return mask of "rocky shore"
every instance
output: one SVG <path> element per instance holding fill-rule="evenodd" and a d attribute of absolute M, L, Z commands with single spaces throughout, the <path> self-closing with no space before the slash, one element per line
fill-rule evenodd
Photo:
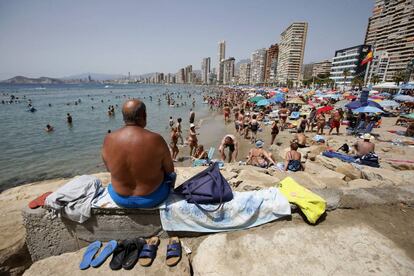
<path fill-rule="evenodd" d="M 310 243 L 319 236 L 327 249 L 333 250 L 330 240 L 342 239 L 343 247 L 346 247 L 346 236 L 350 235 L 357 240 L 365 236 L 369 244 L 385 243 L 384 248 L 375 248 L 383 251 L 375 254 L 397 254 L 393 250 L 397 251 L 399 257 L 404 256 L 404 266 L 408 269 L 414 269 L 413 257 L 414 253 L 413 237 L 407 229 L 403 251 L 379 234 L 373 236 L 371 227 L 365 226 L 357 227 L 359 232 L 352 228 L 340 227 L 330 234 L 331 217 L 335 218 L 336 222 L 340 224 L 337 216 L 352 217 L 351 221 L 355 221 L 359 224 L 365 225 L 364 216 L 359 214 L 360 210 L 350 213 L 349 209 L 367 208 L 372 211 L 363 211 L 385 215 L 384 222 L 392 218 L 398 225 L 398 231 L 413 226 L 414 186 L 414 171 L 363 167 L 359 169 L 338 160 L 316 155 L 314 161 L 306 160 L 308 171 L 296 173 L 286 173 L 248 166 L 226 165 L 222 172 L 235 191 L 255 190 L 274 186 L 287 175 L 293 177 L 297 182 L 319 194 L 327 200 L 329 213 L 325 220 L 313 227 L 306 224 L 298 214 L 294 214 L 290 220 L 278 221 L 249 230 L 183 239 L 193 253 L 184 259 L 181 265 L 172 270 L 167 268 L 162 261 L 155 263 L 153 269 L 148 270 L 149 275 L 158 275 L 169 274 L 175 271 L 175 275 L 190 275 L 190 266 L 195 275 L 205 275 L 211 273 L 206 262 L 217 262 L 223 258 L 230 258 L 234 264 L 228 267 L 221 261 L 215 275 L 232 275 L 242 271 L 238 264 L 247 261 L 251 254 L 242 244 L 252 244 L 259 253 L 254 265 L 258 272 L 266 272 L 276 265 L 267 254 L 277 254 L 282 257 L 276 248 L 280 247 L 293 255 L 293 249 L 301 244 L 316 254 L 322 254 Z M 10 189 L 0 194 L 0 207 L 3 211 L 0 223 L 0 259 L 1 273 L 19 275 L 30 266 L 25 275 L 50 275 L 58 272 L 66 275 L 79 273 L 77 265 L 83 250 L 49 258 L 32 264 L 25 245 L 25 230 L 22 224 L 21 211 L 22 207 L 35 197 L 46 191 L 53 191 L 68 181 L 64 179 L 59 179 L 30 184 Z M 177 167 L 178 185 L 204 168 L 193 168 Z M 96 174 L 106 185 L 109 181 L 109 173 Z M 98 270 L 88 271 L 88 273 L 110 272 L 106 266 Z M 275 244 L 270 247 L 266 243 L 267 238 Z M 404 233 L 400 233 L 399 239 L 404 239 Z M 308 156 L 316 149 L 311 147 Z M 304 270 L 291 270 L 291 272 L 299 272 Z M 390 260 L 390 270 L 394 263 Z M 393 235 L 392 229 L 386 230 Z M 304 240 L 297 240 L 296 235 Z M 368 249 L 360 249 L 368 253 Z M 65 259 L 64 264 L 59 260 Z M 330 260 L 334 266 L 334 259 Z"/>
<path fill-rule="evenodd" d="M 184 256 L 180 265 L 174 268 L 168 268 L 164 263 L 163 256 L 159 258 L 150 269 L 137 268 L 128 273 L 132 275 L 143 272 L 148 275 L 243 275 L 254 270 L 254 275 L 270 275 L 273 271 L 278 270 L 294 274 L 326 274 L 330 273 L 351 274 L 360 274 L 375 273 L 386 275 L 396 274 L 407 275 L 414 273 L 414 238 L 412 231 L 414 224 L 414 164 L 394 162 L 393 160 L 408 160 L 414 156 L 414 148 L 383 141 L 395 139 L 395 135 L 384 131 L 389 128 L 400 129 L 391 125 L 391 121 L 385 120 L 385 125 L 380 131 L 381 141 L 376 140 L 376 150 L 381 159 L 381 169 L 364 166 L 354 166 L 336 159 L 331 159 L 320 155 L 328 147 L 336 148 L 345 143 L 351 144 L 357 138 L 343 135 L 327 137 L 327 145 L 315 145 L 301 150 L 306 171 L 291 173 L 227 163 L 221 172 L 236 191 L 257 190 L 274 186 L 288 175 L 304 186 L 325 198 L 328 204 L 328 214 L 315 226 L 309 226 L 296 211 L 288 220 L 276 221 L 253 229 L 182 239 L 192 254 Z M 76 268 L 84 250 L 48 258 L 32 264 L 25 243 L 25 230 L 22 223 L 21 209 L 32 199 L 47 191 L 54 191 L 69 179 L 57 179 L 28 184 L 7 190 L 0 194 L 0 207 L 2 211 L 0 222 L 0 275 L 50 275 L 54 274 L 67 275 L 83 274 Z M 277 139 L 278 145 L 271 146 L 270 150 L 279 162 L 283 159 L 291 133 L 285 131 L 280 133 Z M 178 185 L 205 168 L 176 167 Z M 92 275 L 111 272 L 106 265 L 98 269 L 85 272 Z M 111 180 L 108 173 L 95 174 L 105 185 Z M 242 141 L 241 156 L 246 154 L 251 145 L 246 141 Z M 232 126 L 227 125 L 229 133 Z M 299 262 L 307 265 L 298 266 Z"/>

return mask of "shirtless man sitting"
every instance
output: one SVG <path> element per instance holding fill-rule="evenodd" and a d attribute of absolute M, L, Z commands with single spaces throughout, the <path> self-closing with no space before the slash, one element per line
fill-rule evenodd
<path fill-rule="evenodd" d="M 370 141 L 372 137 L 369 133 L 363 135 L 363 140 L 361 141 L 359 141 L 354 144 L 354 147 L 357 152 L 357 157 L 362 157 L 370 153 L 374 153 L 375 151 L 375 144 Z"/>
<path fill-rule="evenodd" d="M 307 141 L 307 137 L 303 132 L 302 130 L 298 130 L 298 132 L 295 136 L 294 140 L 291 142 L 296 142 L 299 148 L 303 148 L 307 147 L 306 143 Z"/>
<path fill-rule="evenodd" d="M 145 104 L 138 99 L 129 100 L 123 105 L 122 112 L 125 126 L 107 135 L 104 140 L 102 151 L 102 157 L 107 169 L 111 175 L 111 183 L 108 187 L 108 192 L 115 203 L 121 207 L 128 208 L 151 208 L 157 206 L 167 198 L 175 180 L 174 166 L 168 146 L 162 136 L 145 129 L 147 122 L 147 117 Z"/>
<path fill-rule="evenodd" d="M 225 150 L 228 146 L 229 149 L 229 153 L 228 160 L 229 163 L 236 160 L 238 153 L 238 143 L 233 135 L 228 134 L 223 138 L 219 147 L 219 151 L 221 156 L 221 158 L 224 162 L 226 158 Z"/>

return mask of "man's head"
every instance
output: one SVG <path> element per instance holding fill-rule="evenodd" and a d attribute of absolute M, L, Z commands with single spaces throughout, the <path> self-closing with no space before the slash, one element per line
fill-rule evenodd
<path fill-rule="evenodd" d="M 373 138 L 372 137 L 369 133 L 367 133 L 362 136 L 364 137 L 362 137 L 365 142 L 371 142 L 369 141 Z"/>
<path fill-rule="evenodd" d="M 226 136 L 225 139 L 225 143 L 228 144 L 233 144 L 233 140 L 230 136 Z"/>
<path fill-rule="evenodd" d="M 122 109 L 123 119 L 126 125 L 136 125 L 144 128 L 146 125 L 147 114 L 146 113 L 146 108 L 145 104 L 141 101 L 136 99 L 132 99 L 125 102 Z"/>
<path fill-rule="evenodd" d="M 182 122 L 182 118 L 178 118 L 177 120 L 180 124 Z"/>
<path fill-rule="evenodd" d="M 264 144 L 265 143 L 261 140 L 257 140 L 255 144 L 257 148 L 263 148 Z"/>
<path fill-rule="evenodd" d="M 295 152 L 298 148 L 298 144 L 295 142 L 294 142 L 290 144 L 290 148 L 291 150 L 295 150 Z"/>

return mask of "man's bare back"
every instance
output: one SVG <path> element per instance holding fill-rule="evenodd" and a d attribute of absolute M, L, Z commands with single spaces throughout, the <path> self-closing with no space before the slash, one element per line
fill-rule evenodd
<path fill-rule="evenodd" d="M 174 167 L 168 146 L 165 141 L 160 135 L 144 129 L 146 122 L 142 124 L 126 123 L 126 126 L 118 130 L 107 135 L 105 138 L 102 151 L 102 156 L 105 164 L 108 170 L 111 174 L 111 180 L 113 188 L 119 195 L 128 196 L 137 196 L 148 195 L 157 189 L 163 181 L 165 175 L 174 171 Z"/>

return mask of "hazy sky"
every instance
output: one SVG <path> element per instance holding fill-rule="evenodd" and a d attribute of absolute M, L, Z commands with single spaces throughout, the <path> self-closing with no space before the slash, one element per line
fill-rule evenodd
<path fill-rule="evenodd" d="M 335 50 L 363 43 L 368 20 L 374 4 L 374 0 L 289 0 L 279 1 L 249 0 L 210 0 L 206 1 L 186 0 L 150 0 L 142 1 L 112 0 L 66 0 L 0 0 L 0 80 L 17 75 L 61 77 L 86 72 L 124 74 L 139 74 L 151 72 L 176 72 L 178 68 L 192 64 L 194 69 L 199 69 L 203 57 L 211 56 L 213 65 L 217 62 L 218 40 L 227 40 L 226 57 L 233 56 L 238 60 L 250 57 L 251 52 L 279 41 L 281 32 L 294 21 L 307 21 L 309 25 L 305 54 L 305 63 L 333 57 Z"/>

